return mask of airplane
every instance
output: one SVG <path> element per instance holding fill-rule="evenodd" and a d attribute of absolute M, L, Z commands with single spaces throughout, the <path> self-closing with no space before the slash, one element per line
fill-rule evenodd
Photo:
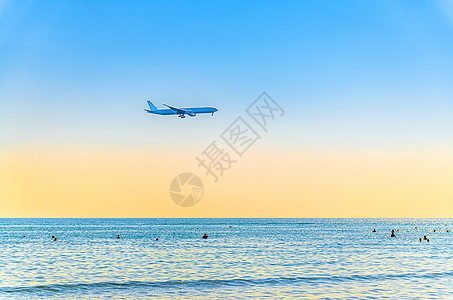
<path fill-rule="evenodd" d="M 213 115 L 215 111 L 216 113 L 219 109 L 212 107 L 198 107 L 178 108 L 174 107 L 164 104 L 162 104 L 170 109 L 158 109 L 151 101 L 147 101 L 148 105 L 150 109 L 145 109 L 146 112 L 154 114 L 163 115 L 178 115 L 181 119 L 186 117 L 184 116 L 186 115 L 190 115 L 188 116 L 194 117 L 198 114 L 206 113 L 210 113 Z"/>

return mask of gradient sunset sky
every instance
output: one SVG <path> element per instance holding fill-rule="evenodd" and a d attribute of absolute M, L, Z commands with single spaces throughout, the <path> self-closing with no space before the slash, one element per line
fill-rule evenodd
<path fill-rule="evenodd" d="M 453 217 L 453 1 L 92 1 L 0 1 L 0 217 Z M 240 115 L 262 136 L 215 184 L 197 165 L 196 157 L 214 141 L 228 150 L 219 135 Z M 171 179 L 183 172 L 197 173 L 205 184 L 205 194 L 200 203 L 192 208 L 182 208 L 173 203 L 168 192 Z M 244 111 L 264 90 L 286 111 L 284 116 L 275 120 L 265 133 Z M 176 106 L 214 106 L 220 109 L 213 117 L 204 115 L 183 119 L 145 114 L 146 100 L 152 100 L 159 108 L 164 103 Z"/>

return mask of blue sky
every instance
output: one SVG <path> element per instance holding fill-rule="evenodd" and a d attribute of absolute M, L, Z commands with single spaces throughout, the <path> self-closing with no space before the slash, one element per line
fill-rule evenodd
<path fill-rule="evenodd" d="M 445 148 L 453 149 L 453 6 L 446 1 L 285 1 L 281 2 L 261 1 L 200 1 L 196 2 L 176 1 L 45 1 L 0 1 L 0 149 L 6 150 L 23 146 L 132 147 L 165 147 L 175 144 L 204 145 L 216 137 L 263 91 L 267 91 L 288 113 L 273 129 L 262 143 L 284 148 L 372 149 Z M 158 106 L 167 103 L 175 106 L 206 105 L 219 107 L 220 111 L 214 118 L 203 116 L 185 120 L 146 115 L 143 110 L 149 98 Z"/>

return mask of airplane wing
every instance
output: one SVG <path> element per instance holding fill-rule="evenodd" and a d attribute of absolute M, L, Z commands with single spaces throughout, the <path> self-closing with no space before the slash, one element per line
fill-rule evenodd
<path fill-rule="evenodd" d="M 179 114 L 183 114 L 187 111 L 185 110 L 174 107 L 164 104 L 163 105 L 173 110 Z"/>

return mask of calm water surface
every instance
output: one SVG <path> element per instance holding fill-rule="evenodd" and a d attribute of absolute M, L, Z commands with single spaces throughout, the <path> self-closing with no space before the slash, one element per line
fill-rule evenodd
<path fill-rule="evenodd" d="M 337 298 L 402 299 L 453 299 L 453 219 L 0 219 L 0 298 L 17 299 L 122 299 L 175 298 L 195 299 L 200 298 L 224 299 L 239 298 L 300 298 L 333 299 Z M 391 229 L 399 230 L 396 238 L 390 238 Z M 426 234 L 431 242 L 417 240 Z M 200 239 L 205 231 L 210 237 L 206 240 Z M 59 241 L 52 241 L 51 235 L 56 235 Z M 122 239 L 114 239 L 119 234 Z"/>

